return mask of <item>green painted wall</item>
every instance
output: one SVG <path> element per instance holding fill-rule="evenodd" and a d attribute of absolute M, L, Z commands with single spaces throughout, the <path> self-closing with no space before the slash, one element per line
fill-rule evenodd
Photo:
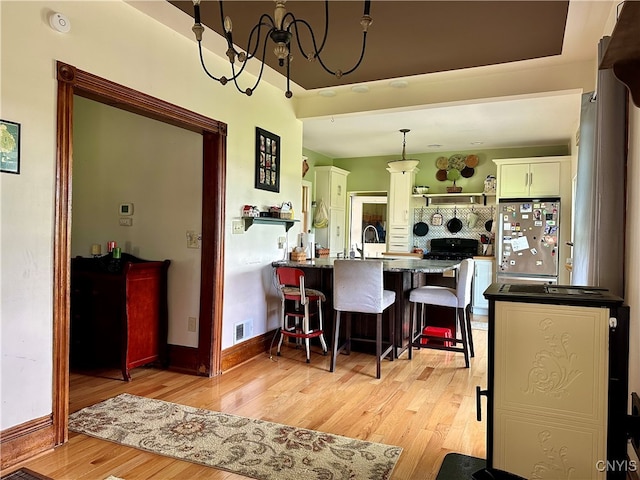
<path fill-rule="evenodd" d="M 556 156 L 571 155 L 569 145 L 526 147 L 515 148 L 460 151 L 413 154 L 407 154 L 405 158 L 420 160 L 415 185 L 430 186 L 429 193 L 446 193 L 446 187 L 453 184 L 449 181 L 439 182 L 435 177 L 437 170 L 435 164 L 438 157 L 443 156 L 448 157 L 454 154 L 461 154 L 465 155 L 476 154 L 479 158 L 479 163 L 473 176 L 469 178 L 462 178 L 455 184 L 463 188 L 463 192 L 482 192 L 484 188 L 484 181 L 487 175 L 496 174 L 496 165 L 491 160 L 501 158 L 518 158 L 544 156 Z M 315 152 L 305 149 L 302 151 L 309 159 L 310 171 L 304 178 L 313 182 L 314 177 L 313 170 L 314 166 L 327 165 L 333 165 L 351 172 L 347 179 L 347 191 L 388 191 L 389 179 L 387 169 L 387 162 L 399 159 L 401 155 L 331 159 Z"/>

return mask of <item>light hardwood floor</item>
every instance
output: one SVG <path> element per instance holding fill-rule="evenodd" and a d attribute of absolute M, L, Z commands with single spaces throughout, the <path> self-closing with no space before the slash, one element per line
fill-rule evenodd
<path fill-rule="evenodd" d="M 215 378 L 204 378 L 148 368 L 133 369 L 131 383 L 122 382 L 117 371 L 109 372 L 111 378 L 72 374 L 70 386 L 70 408 L 72 412 L 123 392 L 357 438 L 400 446 L 404 449 L 393 473 L 393 480 L 434 479 L 444 457 L 449 451 L 485 458 L 486 424 L 476 420 L 475 386 L 486 387 L 487 332 L 474 329 L 475 355 L 469 369 L 464 368 L 463 354 L 425 349 L 415 352 L 413 360 L 409 362 L 405 352 L 396 362 L 384 361 L 381 380 L 375 380 L 374 356 L 354 352 L 350 356 L 340 355 L 335 373 L 328 373 L 329 357 L 313 352 L 310 365 L 305 362 L 304 351 L 284 346 L 281 357 L 262 355 Z M 246 477 L 136 450 L 71 432 L 69 443 L 13 468 L 23 466 L 58 480 L 104 479 L 111 475 L 129 480 L 148 479 L 238 479 Z"/>

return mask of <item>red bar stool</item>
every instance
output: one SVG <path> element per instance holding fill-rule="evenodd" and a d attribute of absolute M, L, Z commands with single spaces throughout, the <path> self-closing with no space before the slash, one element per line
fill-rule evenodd
<path fill-rule="evenodd" d="M 459 268 L 457 284 L 455 289 L 441 286 L 424 286 L 413 289 L 410 293 L 411 311 L 411 345 L 409 349 L 409 359 L 412 358 L 413 347 L 438 349 L 464 353 L 465 367 L 469 368 L 469 357 L 474 355 L 470 315 L 471 293 L 471 288 L 474 269 L 474 259 L 464 259 Z M 417 316 L 418 304 L 420 308 L 421 328 L 424 323 L 424 305 L 433 305 L 454 308 L 459 326 L 460 338 L 451 338 L 450 329 L 440 329 L 428 326 L 416 336 L 417 324 Z M 421 342 L 414 342 L 419 338 Z M 422 339 L 429 340 L 423 343 Z"/>
<path fill-rule="evenodd" d="M 295 338 L 298 345 L 304 339 L 307 363 L 310 363 L 310 338 L 319 338 L 325 356 L 328 350 L 323 333 L 322 302 L 326 300 L 325 295 L 316 289 L 305 288 L 304 273 L 301 269 L 290 267 L 277 267 L 275 273 L 280 290 L 282 306 L 281 311 L 281 323 L 280 336 L 276 353 L 279 357 L 284 337 L 290 337 Z M 311 327 L 311 317 L 317 317 L 316 329 Z M 311 312 L 309 306 L 315 304 L 315 308 Z"/>

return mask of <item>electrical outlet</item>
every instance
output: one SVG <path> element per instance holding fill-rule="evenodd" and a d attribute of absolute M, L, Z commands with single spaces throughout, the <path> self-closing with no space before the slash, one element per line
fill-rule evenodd
<path fill-rule="evenodd" d="M 285 247 L 286 239 L 286 237 L 280 236 L 282 237 L 278 237 L 278 248 L 281 249 Z"/>
<path fill-rule="evenodd" d="M 188 331 L 191 332 L 196 332 L 196 318 L 194 317 L 189 317 L 188 320 Z"/>
<path fill-rule="evenodd" d="M 244 224 L 242 220 L 236 220 L 232 221 L 232 234 L 243 234 L 245 230 L 244 228 Z"/>
<path fill-rule="evenodd" d="M 197 249 L 201 247 L 200 246 L 201 235 L 193 231 L 190 230 L 186 232 L 187 242 L 187 248 L 193 248 Z"/>

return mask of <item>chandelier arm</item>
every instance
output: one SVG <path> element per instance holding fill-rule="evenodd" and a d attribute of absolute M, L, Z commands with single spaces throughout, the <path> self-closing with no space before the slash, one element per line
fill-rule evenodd
<path fill-rule="evenodd" d="M 363 32 L 363 37 L 362 48 L 361 53 L 359 59 L 355 65 L 350 69 L 342 73 L 343 76 L 351 73 L 357 69 L 360 65 L 363 59 L 365 54 L 366 44 L 366 40 L 367 32 Z M 321 60 L 320 57 L 318 57 L 322 66 L 323 65 L 324 68 L 324 65 Z M 327 70 L 326 68 L 325 66 L 325 70 Z"/>
<path fill-rule="evenodd" d="M 246 60 L 242 66 L 239 72 L 235 75 L 235 68 L 232 63 L 232 71 L 234 75 L 232 79 L 238 91 L 247 95 L 250 96 L 257 87 L 260 81 L 264 70 L 265 62 L 260 62 L 260 69 L 259 74 L 256 81 L 252 87 L 247 89 L 243 91 L 240 87 L 237 82 L 238 77 L 242 72 L 247 64 Z M 263 44 L 263 48 L 262 55 L 264 59 L 266 53 L 267 43 L 267 37 L 265 37 Z"/>
<path fill-rule="evenodd" d="M 260 18 L 260 22 L 253 27 L 249 35 L 247 43 L 247 48 L 245 51 L 247 56 L 246 59 L 247 61 L 252 58 L 254 58 L 257 50 L 258 50 L 260 42 L 260 33 L 262 27 L 270 27 L 265 36 L 265 43 L 267 42 L 267 38 L 269 38 L 270 34 L 275 28 L 273 19 L 267 14 L 263 14 Z M 257 34 L 254 47 L 251 51 L 251 44 L 254 34 Z M 268 20 L 268 23 L 267 23 L 263 20 Z M 266 48 L 262 51 L 266 51 Z"/>
<path fill-rule="evenodd" d="M 320 51 L 317 47 L 314 33 L 311 26 L 306 20 L 302 19 L 297 19 L 292 15 L 293 20 L 289 26 L 289 29 L 293 28 L 295 32 L 295 36 L 299 51 L 307 61 L 310 57 L 306 54 L 303 48 L 301 43 L 300 38 L 298 27 L 298 23 L 300 23 L 307 27 L 313 46 L 313 53 L 315 58 L 319 58 Z"/>
<path fill-rule="evenodd" d="M 305 59 L 309 60 L 309 56 L 304 51 L 302 47 L 297 25 L 298 22 L 302 23 L 307 27 L 312 39 L 314 51 L 314 56 L 318 57 L 324 49 L 328 37 L 329 19 L 329 1 L 325 0 L 325 25 L 323 38 L 320 47 L 318 48 L 315 41 L 315 36 L 312 28 L 308 22 L 301 19 L 297 19 L 292 12 L 287 12 L 283 19 L 283 25 L 284 23 L 284 19 L 290 18 L 291 22 L 287 30 L 290 31 L 292 25 L 295 31 L 295 35 L 299 50 Z"/>
<path fill-rule="evenodd" d="M 292 25 L 295 30 L 295 35 L 299 50 L 305 59 L 310 59 L 305 53 L 300 42 L 298 28 L 297 24 L 300 23 L 306 26 L 311 37 L 314 49 L 314 55 L 318 60 L 323 69 L 329 74 L 340 77 L 351 73 L 357 69 L 363 60 L 366 48 L 367 31 L 363 31 L 363 37 L 361 52 L 358 60 L 354 66 L 345 72 L 340 72 L 340 70 L 333 71 L 324 63 L 316 46 L 315 36 L 311 27 L 308 22 L 302 19 L 296 19 Z"/>
<path fill-rule="evenodd" d="M 205 64 L 203 56 L 203 51 L 201 41 L 198 41 L 199 54 L 201 65 L 207 76 L 216 81 L 220 82 L 220 78 L 218 78 L 211 74 L 208 70 Z"/>
<path fill-rule="evenodd" d="M 290 71 L 291 55 L 287 55 L 286 72 L 286 84 L 287 88 L 285 93 L 285 97 L 290 99 L 293 95 L 293 94 L 290 89 Z"/>

